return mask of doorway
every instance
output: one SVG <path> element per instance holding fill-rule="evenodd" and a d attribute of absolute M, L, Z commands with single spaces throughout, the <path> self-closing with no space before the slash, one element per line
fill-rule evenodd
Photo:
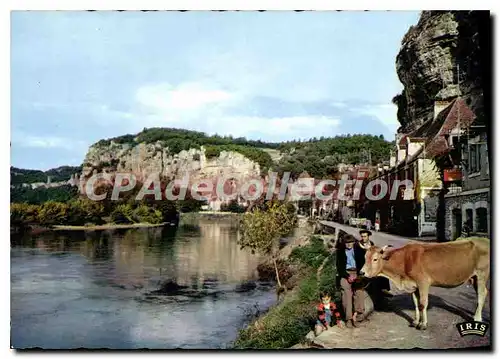
<path fill-rule="evenodd" d="M 452 210 L 453 226 L 452 240 L 454 240 L 458 238 L 461 234 L 462 226 L 462 216 L 461 209 L 457 208 L 456 208 Z"/>

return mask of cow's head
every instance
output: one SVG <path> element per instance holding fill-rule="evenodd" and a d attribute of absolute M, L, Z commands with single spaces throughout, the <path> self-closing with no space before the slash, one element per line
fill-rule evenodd
<path fill-rule="evenodd" d="M 391 252 L 387 252 L 387 248 L 392 246 L 387 245 L 382 248 L 376 246 L 372 246 L 368 248 L 365 254 L 365 263 L 360 272 L 360 274 L 364 276 L 369 278 L 377 276 L 383 269 L 384 261 L 388 259 L 388 254 Z"/>

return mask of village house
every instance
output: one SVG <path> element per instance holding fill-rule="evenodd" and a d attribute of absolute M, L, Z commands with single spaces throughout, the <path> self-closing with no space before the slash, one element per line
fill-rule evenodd
<path fill-rule="evenodd" d="M 465 232 L 476 235 L 489 237 L 491 233 L 491 214 L 490 210 L 491 196 L 490 188 L 491 184 L 489 168 L 487 138 L 486 127 L 477 118 L 464 132 L 452 134 L 449 139 L 455 143 L 454 154 L 450 168 L 445 170 L 445 181 L 448 185 L 448 192 L 445 196 L 445 240 L 454 240 Z"/>
<path fill-rule="evenodd" d="M 339 177 L 346 176 L 347 182 L 345 184 L 343 189 L 337 186 L 338 193 L 334 198 L 333 202 L 334 214 L 334 219 L 340 223 L 349 224 L 351 219 L 361 217 L 363 216 L 363 211 L 360 210 L 359 201 L 363 201 L 362 186 L 356 185 L 357 181 L 362 181 L 375 171 L 375 166 L 363 165 L 357 165 L 348 167 L 342 169 Z"/>
<path fill-rule="evenodd" d="M 381 225 L 381 229 L 398 234 L 419 236 L 432 235 L 437 235 L 438 209 L 443 188 L 447 190 L 450 185 L 454 184 L 454 194 L 446 198 L 457 198 L 461 189 L 456 185 L 457 179 L 451 175 L 458 171 L 460 159 L 456 155 L 456 149 L 460 133 L 469 128 L 476 117 L 460 97 L 448 102 L 436 101 L 435 106 L 434 117 L 409 134 L 396 134 L 396 154 L 390 158 L 391 168 L 376 176 L 370 177 L 366 182 L 362 192 L 364 196 L 366 185 L 371 181 L 378 179 L 386 182 L 389 190 L 386 196 L 376 201 L 368 201 L 365 196 L 363 202 L 365 216 L 373 220 L 379 218 Z M 389 198 L 396 180 L 402 181 L 409 180 L 413 183 L 413 188 L 400 187 L 396 198 Z M 472 208 L 485 206 L 484 195 L 474 204 L 468 204 Z M 449 233 L 451 215 L 447 215 L 445 225 Z M 380 188 L 375 188 L 373 192 L 376 195 Z M 449 204 L 444 204 L 447 208 L 451 203 L 451 199 Z M 447 239 L 451 238 L 448 232 Z M 457 216 L 456 220 L 462 220 Z M 481 216 L 484 211 L 480 210 Z"/>

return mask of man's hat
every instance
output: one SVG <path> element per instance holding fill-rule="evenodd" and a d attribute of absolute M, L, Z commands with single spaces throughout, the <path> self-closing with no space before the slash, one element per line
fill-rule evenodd
<path fill-rule="evenodd" d="M 359 233 L 360 235 L 364 233 L 368 234 L 370 237 L 372 234 L 373 233 L 369 230 L 363 229 L 364 230 L 360 230 Z"/>

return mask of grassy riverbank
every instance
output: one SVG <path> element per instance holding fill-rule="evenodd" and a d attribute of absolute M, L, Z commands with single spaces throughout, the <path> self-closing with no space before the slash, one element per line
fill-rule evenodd
<path fill-rule="evenodd" d="M 307 333 L 313 328 L 316 318 L 316 305 L 319 300 L 319 293 L 327 290 L 338 303 L 340 296 L 335 286 L 335 278 L 336 274 L 334 265 L 335 255 L 330 253 L 320 238 L 312 236 L 307 245 L 294 248 L 283 264 L 286 267 L 298 269 L 286 282 L 294 282 L 293 288 L 288 292 L 283 300 L 262 316 L 256 319 L 246 328 L 241 330 L 234 344 L 234 349 L 281 349 L 288 348 L 304 340 Z"/>

